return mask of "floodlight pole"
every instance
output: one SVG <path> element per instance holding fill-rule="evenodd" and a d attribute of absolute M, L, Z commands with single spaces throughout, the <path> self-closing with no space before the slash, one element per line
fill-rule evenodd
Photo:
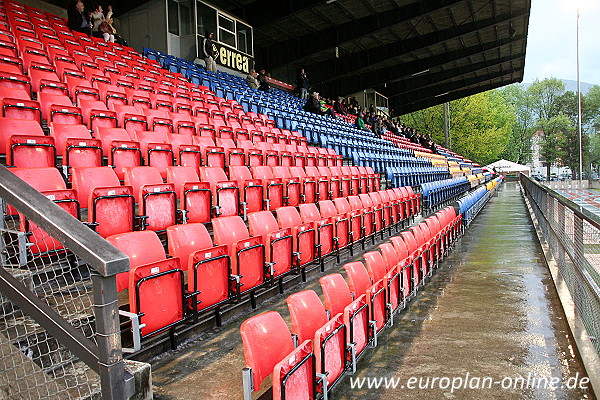
<path fill-rule="evenodd" d="M 580 74 L 579 59 L 579 24 L 580 10 L 581 9 L 577 8 L 576 29 L 576 57 L 577 79 L 578 101 L 578 128 L 579 150 L 579 186 L 581 190 L 583 187 L 583 177 L 582 172 L 583 168 L 582 151 L 582 113 L 581 90 Z"/>

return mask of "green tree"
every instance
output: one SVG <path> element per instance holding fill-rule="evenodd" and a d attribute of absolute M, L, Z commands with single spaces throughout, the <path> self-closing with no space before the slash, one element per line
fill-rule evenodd
<path fill-rule="evenodd" d="M 537 129 L 543 131 L 544 135 L 541 145 L 540 154 L 541 158 L 545 161 L 547 173 L 547 177 L 550 178 L 550 167 L 553 165 L 562 165 L 566 157 L 567 145 L 567 138 L 568 132 L 572 132 L 575 128 L 571 119 L 566 115 L 561 113 L 549 119 L 538 119 L 537 124 Z"/>
<path fill-rule="evenodd" d="M 533 95 L 521 85 L 514 84 L 498 90 L 503 97 L 506 103 L 511 107 L 514 114 L 515 120 L 506 150 L 502 157 L 508 160 L 522 164 L 531 161 L 531 156 L 532 136 L 536 121 L 533 106 Z"/>
<path fill-rule="evenodd" d="M 527 89 L 531 97 L 533 109 L 538 118 L 544 120 L 549 120 L 553 117 L 558 115 L 560 111 L 557 105 L 557 99 L 565 93 L 565 86 L 563 82 L 556 78 L 552 77 L 550 78 L 546 78 L 540 81 L 536 79 Z"/>
<path fill-rule="evenodd" d="M 452 150 L 474 161 L 483 165 L 496 161 L 504 154 L 507 148 L 511 131 L 515 121 L 511 106 L 507 104 L 503 96 L 495 91 L 488 91 L 450 102 L 450 125 Z M 421 132 L 429 135 L 438 143 L 444 143 L 443 114 L 443 104 L 402 116 L 401 120 L 407 125 L 415 128 Z"/>

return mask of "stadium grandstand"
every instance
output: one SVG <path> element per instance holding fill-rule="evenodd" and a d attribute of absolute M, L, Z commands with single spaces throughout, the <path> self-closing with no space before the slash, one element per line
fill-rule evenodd
<path fill-rule="evenodd" d="M 598 356 L 596 314 L 600 308 L 593 276 L 586 275 L 600 241 L 598 218 L 523 175 L 517 184 L 438 144 L 428 146 L 391 131 L 380 135 L 357 127 L 353 115 L 309 113 L 292 89 L 298 66 L 308 70 L 313 91 L 346 98 L 357 97 L 362 108 L 374 103 L 378 114 L 392 117 L 523 80 L 530 1 L 432 0 L 303 0 L 119 1 L 114 7 L 122 44 L 67 28 L 77 3 L 0 0 L 0 193 L 2 216 L 0 227 L 0 399 L 250 399 L 409 398 L 416 393 L 404 388 L 355 387 L 354 377 L 465 372 L 456 365 L 473 365 L 470 352 L 485 364 L 479 375 L 547 370 L 567 379 L 573 371 L 595 384 L 594 357 Z M 552 287 L 552 255 L 539 246 L 551 226 L 565 250 L 555 257 L 568 287 L 577 286 L 573 307 L 561 311 L 543 301 Z M 497 387 L 498 398 L 565 398 L 594 396 L 591 387 L 566 387 L 530 392 Z M 245 77 L 258 67 L 270 71 L 269 90 L 250 88 Z M 205 31 L 214 32 L 216 72 L 202 61 Z M 444 398 L 447 394 L 440 385 L 422 398 Z M 456 285 L 475 292 L 464 303 Z M 492 398 L 490 388 L 472 397 Z M 437 366 L 419 372 L 419 363 Z M 583 304 L 582 315 L 570 315 Z"/>

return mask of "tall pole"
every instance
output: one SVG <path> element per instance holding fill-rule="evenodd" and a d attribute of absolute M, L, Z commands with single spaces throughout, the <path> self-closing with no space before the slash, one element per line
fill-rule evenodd
<path fill-rule="evenodd" d="M 577 79 L 578 101 L 578 127 L 579 149 L 579 184 L 581 190 L 583 181 L 582 169 L 583 171 L 582 148 L 582 114 L 581 91 L 580 73 L 579 60 L 579 24 L 580 10 L 578 7 L 577 10 L 576 39 L 576 57 Z"/>
<path fill-rule="evenodd" d="M 445 101 L 444 106 L 444 122 L 445 144 L 445 148 L 449 150 L 450 150 L 450 128 L 449 130 L 450 120 L 449 103 Z"/>

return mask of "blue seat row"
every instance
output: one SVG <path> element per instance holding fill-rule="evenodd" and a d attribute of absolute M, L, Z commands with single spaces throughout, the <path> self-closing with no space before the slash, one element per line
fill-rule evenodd
<path fill-rule="evenodd" d="M 465 192 L 470 189 L 470 183 L 466 177 L 459 177 L 457 178 L 452 178 L 439 181 L 435 181 L 421 184 L 423 203 L 423 209 L 430 209 L 452 198 Z"/>

